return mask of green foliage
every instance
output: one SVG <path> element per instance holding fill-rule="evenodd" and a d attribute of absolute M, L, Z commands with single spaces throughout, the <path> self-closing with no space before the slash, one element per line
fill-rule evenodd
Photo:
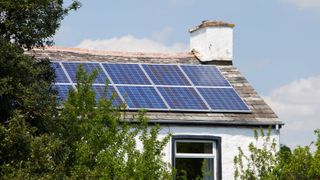
<path fill-rule="evenodd" d="M 40 132 L 48 131 L 49 126 L 47 119 L 53 116 L 55 112 L 56 103 L 53 98 L 54 92 L 50 87 L 54 76 L 49 64 L 49 60 L 35 60 L 34 58 L 24 54 L 21 48 L 8 42 L 4 39 L 0 37 L 0 112 L 0 121 L 2 124 L 7 122 L 12 116 L 17 109 L 19 113 L 24 115 L 25 120 L 33 126 L 37 127 Z"/>
<path fill-rule="evenodd" d="M 283 169 L 284 172 L 281 174 L 282 179 L 320 179 L 320 156 L 319 158 L 320 148 L 319 144 L 320 142 L 320 132 L 319 130 L 315 130 L 315 135 L 317 136 L 317 140 L 316 143 L 313 142 L 308 146 L 303 147 L 299 146 L 295 149 L 294 149 L 292 153 L 288 153 L 288 155 L 285 160 L 282 156 L 280 161 L 287 161 L 287 164 L 282 163 L 284 168 Z M 315 151 L 312 151 L 311 148 L 314 143 Z M 279 154 L 283 153 L 282 149 Z"/>
<path fill-rule="evenodd" d="M 60 170 L 64 169 L 64 161 L 66 161 L 66 151 L 62 145 L 62 141 L 48 134 L 34 135 L 35 128 L 28 125 L 25 120 L 23 115 L 18 112 L 16 112 L 10 120 L 7 127 L 1 126 L 0 129 L 0 176 L 3 179 L 26 179 L 24 178 L 33 179 L 57 179 L 60 175 Z"/>
<path fill-rule="evenodd" d="M 77 9 L 80 5 L 78 1 L 74 1 L 67 7 L 63 7 L 63 0 L 0 0 L 0 36 L 8 41 L 13 42 L 24 48 L 30 49 L 33 47 L 40 47 L 53 44 L 52 38 L 58 28 L 59 28 L 61 20 L 67 15 L 69 11 Z"/>
<path fill-rule="evenodd" d="M 77 75 L 78 81 L 77 90 L 69 92 L 69 97 L 61 111 L 56 110 L 57 104 L 52 86 L 54 75 L 50 67 L 49 60 L 37 60 L 33 57 L 24 53 L 23 48 L 30 49 L 34 47 L 41 47 L 52 44 L 52 38 L 60 24 L 61 20 L 72 10 L 78 9 L 79 1 L 72 1 L 71 6 L 63 7 L 63 0 L 1 0 L 0 5 L 0 149 L 0 179 L 134 179 L 170 179 L 172 176 L 169 165 L 162 161 L 162 151 L 169 140 L 169 135 L 160 141 L 158 137 L 159 126 L 149 127 L 143 111 L 128 120 L 124 110 L 124 106 L 112 107 L 112 99 L 102 99 L 96 104 L 92 85 L 96 72 L 91 75 L 87 75 L 82 68 Z M 142 149 L 137 149 L 137 142 L 142 144 Z"/>
<path fill-rule="evenodd" d="M 91 75 L 87 75 L 81 66 L 77 74 L 78 81 L 77 90 L 70 91 L 68 99 L 63 104 L 63 109 L 48 120 L 54 122 L 54 128 L 51 128 L 49 132 L 40 134 L 34 133 L 38 129 L 27 122 L 24 114 L 17 110 L 8 122 L 7 126 L 2 125 L 0 129 L 0 163 L 0 178 L 5 179 L 114 179 L 171 179 L 173 176 L 169 165 L 162 160 L 164 147 L 167 145 L 170 137 L 169 135 L 162 139 L 157 138 L 161 127 L 157 125 L 149 127 L 144 112 L 140 112 L 129 119 L 124 110 L 124 105 L 117 107 L 112 106 L 113 98 L 109 99 L 102 98 L 97 104 L 95 101 L 95 96 L 92 85 L 96 72 Z M 141 144 L 142 148 L 138 149 L 137 143 Z"/>
<path fill-rule="evenodd" d="M 57 116 L 57 104 L 55 98 L 55 93 L 51 87 L 54 76 L 49 64 L 49 60 L 37 60 L 33 57 L 24 53 L 23 48 L 29 48 L 48 45 L 52 43 L 51 38 L 54 34 L 59 26 L 61 20 L 70 10 L 78 7 L 77 2 L 66 8 L 62 7 L 63 0 L 2 0 L 0 3 L 0 175 L 1 179 L 58 179 L 64 176 L 66 162 L 69 157 L 68 147 L 64 145 L 63 140 L 59 139 L 55 134 L 57 126 L 52 117 Z"/>
<path fill-rule="evenodd" d="M 276 165 L 278 164 L 278 160 L 275 155 L 277 151 L 275 139 L 270 138 L 271 129 L 268 130 L 267 135 L 262 128 L 259 133 L 257 130 L 254 130 L 256 144 L 262 143 L 262 146 L 257 146 L 253 143 L 250 143 L 248 147 L 250 154 L 248 155 L 244 154 L 243 150 L 239 146 L 239 154 L 234 158 L 235 170 L 235 179 L 248 179 L 252 180 L 257 179 L 276 179 L 276 170 L 277 172 Z"/>
<path fill-rule="evenodd" d="M 0 123 L 6 123 L 13 116 L 13 112 L 17 110 L 23 115 L 26 121 L 32 126 L 37 127 L 37 133 L 47 132 L 48 128 L 52 127 L 46 119 L 54 116 L 56 106 L 54 98 L 54 93 L 50 86 L 54 79 L 54 75 L 49 65 L 49 60 L 37 60 L 33 57 L 25 54 L 23 48 L 30 49 L 34 47 L 40 47 L 52 44 L 52 37 L 60 25 L 61 20 L 72 10 L 77 9 L 80 5 L 78 1 L 74 1 L 67 7 L 63 7 L 63 0 L 1 0 L 0 3 L 0 108 Z"/>
<path fill-rule="evenodd" d="M 317 137 L 317 140 L 315 144 L 316 148 L 316 150 L 313 157 L 313 161 L 311 163 L 309 172 L 308 172 L 310 177 L 315 178 L 319 178 L 320 180 L 320 129 L 316 129 L 318 130 L 315 130 L 315 133 Z"/>
<path fill-rule="evenodd" d="M 61 113 L 57 118 L 61 125 L 61 139 L 65 139 L 71 151 L 69 162 L 70 170 L 70 178 L 75 179 L 167 179 L 171 177 L 168 165 L 161 160 L 163 155 L 162 150 L 168 142 L 169 136 L 161 140 L 158 140 L 159 126 L 148 127 L 146 118 L 142 112 L 128 120 L 122 106 L 116 107 L 112 107 L 112 100 L 102 98 L 96 105 L 95 100 L 95 95 L 92 88 L 92 85 L 95 75 L 87 76 L 81 66 L 77 74 L 78 80 L 77 91 L 70 91 L 68 100 L 63 105 L 64 107 Z M 139 150 L 136 143 L 138 139 L 143 144 L 143 149 Z"/>
<path fill-rule="evenodd" d="M 266 137 L 261 129 L 260 136 L 255 129 L 256 144 L 259 142 L 263 142 L 263 146 L 255 145 L 251 142 L 249 146 L 249 155 L 244 154 L 242 149 L 239 147 L 239 154 L 234 158 L 235 172 L 235 179 L 250 179 L 254 180 L 257 179 L 276 180 L 281 179 L 285 180 L 290 179 L 290 180 L 305 179 L 320 179 L 320 145 L 320 131 L 315 129 L 315 133 L 317 137 L 316 147 L 316 151 L 312 152 L 310 148 L 313 143 L 309 146 L 303 147 L 299 146 L 291 152 L 290 148 L 285 146 L 281 147 L 280 151 L 277 151 L 276 146 L 275 140 L 270 138 L 270 128 Z"/>

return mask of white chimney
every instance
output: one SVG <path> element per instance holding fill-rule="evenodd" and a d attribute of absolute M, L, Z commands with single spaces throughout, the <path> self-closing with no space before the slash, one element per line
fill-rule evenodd
<path fill-rule="evenodd" d="M 189 30 L 190 34 L 190 49 L 197 57 L 201 62 L 220 61 L 228 62 L 232 63 L 233 55 L 233 28 L 235 25 L 224 22 L 218 21 L 204 21 L 199 25 Z"/>

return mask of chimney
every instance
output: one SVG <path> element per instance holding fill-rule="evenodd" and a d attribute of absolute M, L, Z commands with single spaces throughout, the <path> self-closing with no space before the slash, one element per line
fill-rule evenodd
<path fill-rule="evenodd" d="M 199 60 L 204 63 L 215 62 L 223 64 L 232 64 L 233 54 L 233 28 L 235 25 L 224 22 L 218 21 L 202 21 L 201 24 L 189 30 L 190 34 L 190 49 Z"/>

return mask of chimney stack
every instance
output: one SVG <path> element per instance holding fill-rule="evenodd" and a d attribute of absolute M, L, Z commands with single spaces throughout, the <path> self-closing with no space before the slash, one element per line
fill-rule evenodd
<path fill-rule="evenodd" d="M 190 34 L 190 49 L 200 61 L 204 63 L 213 62 L 219 62 L 223 64 L 232 64 L 233 54 L 233 28 L 235 25 L 224 22 L 218 21 L 203 21 L 201 24 L 189 30 Z"/>

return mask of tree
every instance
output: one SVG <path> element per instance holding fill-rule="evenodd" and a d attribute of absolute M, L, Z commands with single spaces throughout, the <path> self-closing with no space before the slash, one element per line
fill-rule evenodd
<path fill-rule="evenodd" d="M 0 119 L 3 125 L 7 123 L 17 109 L 25 117 L 27 122 L 42 132 L 47 131 L 49 121 L 47 121 L 55 112 L 56 103 L 52 97 L 54 96 L 54 92 L 50 87 L 54 79 L 54 75 L 49 65 L 49 60 L 40 60 L 38 61 L 27 55 L 23 54 L 23 50 L 16 45 L 6 41 L 2 38 L 0 38 L 0 108 Z"/>
<path fill-rule="evenodd" d="M 65 176 L 65 166 L 68 155 L 68 148 L 64 146 L 62 141 L 51 134 L 47 134 L 35 135 L 35 129 L 26 123 L 25 117 L 18 112 L 16 112 L 9 121 L 7 126 L 0 126 L 0 175 L 1 179 L 60 179 Z"/>
<path fill-rule="evenodd" d="M 316 129 L 318 130 L 315 130 L 315 133 L 317 137 L 317 140 L 315 144 L 316 148 L 316 151 L 314 152 L 313 161 L 312 160 L 309 172 L 309 175 L 314 178 L 320 178 L 320 129 Z"/>
<path fill-rule="evenodd" d="M 52 119 L 57 113 L 56 108 L 57 104 L 54 98 L 55 94 L 51 86 L 54 76 L 49 64 L 49 60 L 43 59 L 37 59 L 24 53 L 24 48 L 30 49 L 34 47 L 41 47 L 52 44 L 52 37 L 59 26 L 62 19 L 67 15 L 69 11 L 79 7 L 79 3 L 75 0 L 69 7 L 63 8 L 63 0 L 2 0 L 0 3 L 0 177 L 3 179 L 23 179 L 27 177 L 31 179 L 38 179 L 48 177 L 58 177 L 56 172 L 63 167 L 63 160 L 65 151 L 60 139 L 58 139 L 54 136 L 55 124 Z"/>
<path fill-rule="evenodd" d="M 49 65 L 49 61 L 45 59 L 36 59 L 31 56 L 24 54 L 23 48 L 30 49 L 34 47 L 41 47 L 52 44 L 52 38 L 59 26 L 62 19 L 72 10 L 77 9 L 81 4 L 77 1 L 73 1 L 67 8 L 63 7 L 63 0 L 2 0 L 0 3 L 0 106 L 0 120 L 3 124 L 10 119 L 16 109 L 26 117 L 26 121 L 37 127 L 41 132 L 46 131 L 44 127 L 48 121 L 42 121 L 47 118 L 56 106 L 51 98 L 54 94 L 50 86 L 54 79 L 54 75 Z"/>
<path fill-rule="evenodd" d="M 63 0 L 1 0 L 0 5 L 0 37 L 4 38 L 7 42 L 13 42 L 21 47 L 25 48 L 30 49 L 34 47 L 42 47 L 46 45 L 52 45 L 52 38 L 56 31 L 59 27 L 62 20 L 70 11 L 79 8 L 80 4 L 78 1 L 73 1 L 67 8 L 63 7 Z"/>
<path fill-rule="evenodd" d="M 235 179 L 265 179 L 270 180 L 275 179 L 285 179 L 283 180 L 292 179 L 292 180 L 299 179 L 320 179 L 320 130 L 314 130 L 317 137 L 317 140 L 315 144 L 316 151 L 312 152 L 310 147 L 315 143 L 311 142 L 309 146 L 303 147 L 299 146 L 292 151 L 286 146 L 282 146 L 278 152 L 277 150 L 275 141 L 270 138 L 270 129 L 266 137 L 262 130 L 260 132 L 260 136 L 255 129 L 255 134 L 256 142 L 260 141 L 264 142 L 263 143 L 262 147 L 255 146 L 253 143 L 250 143 L 249 148 L 249 155 L 245 154 L 240 147 L 239 150 L 239 154 L 234 158 L 235 172 Z"/>
<path fill-rule="evenodd" d="M 1 150 L 0 155 L 2 162 L 0 166 L 0 176 L 4 179 L 18 179 L 22 178 L 35 179 L 171 179 L 173 176 L 170 166 L 162 160 L 163 150 L 169 140 L 170 134 L 162 139 L 158 139 L 159 126 L 149 127 L 144 112 L 140 112 L 135 116 L 128 120 L 124 110 L 124 105 L 118 106 L 114 106 L 112 102 L 114 98 L 106 99 L 103 98 L 96 102 L 92 84 L 96 74 L 87 75 L 81 66 L 77 74 L 77 90 L 71 90 L 66 101 L 63 102 L 63 109 L 52 118 L 55 126 L 54 130 L 38 135 L 32 132 L 37 129 L 32 127 L 25 121 L 25 117 L 18 112 L 10 119 L 8 127 L 1 126 L 0 131 L 0 146 Z M 137 140 L 142 143 L 142 149 L 137 148 Z"/>
<path fill-rule="evenodd" d="M 94 178 L 109 179 L 170 179 L 172 175 L 170 168 L 162 159 L 162 151 L 169 139 L 169 135 L 163 139 L 158 139 L 159 126 L 148 126 L 146 117 L 142 111 L 127 122 L 122 106 L 118 107 L 112 106 L 112 99 L 102 99 L 97 104 L 92 87 L 92 83 L 96 73 L 88 76 L 81 68 L 78 74 L 78 81 L 77 90 L 70 92 L 68 100 L 63 104 L 63 108 L 60 112 L 56 108 L 58 104 L 53 86 L 54 75 L 48 59 L 37 59 L 24 53 L 25 49 L 29 50 L 35 47 L 42 47 L 53 44 L 52 38 L 60 24 L 61 20 L 71 11 L 79 7 L 78 1 L 74 1 L 71 5 L 65 8 L 63 6 L 63 0 L 1 0 L 0 5 L 0 149 L 0 179 L 90 179 Z M 142 144 L 142 149 L 137 148 L 137 137 Z"/>
<path fill-rule="evenodd" d="M 68 100 L 63 103 L 64 108 L 56 120 L 61 124 L 58 133 L 70 150 L 68 165 L 70 168 L 70 177 L 77 179 L 171 179 L 170 167 L 162 159 L 163 154 L 162 152 L 170 137 L 168 136 L 161 140 L 158 139 L 159 126 L 148 127 L 147 120 L 143 112 L 138 113 L 137 116 L 133 116 L 130 120 L 126 119 L 125 111 L 123 111 L 124 106 L 114 107 L 112 102 L 113 98 L 109 99 L 102 98 L 96 104 L 95 95 L 92 86 L 94 79 L 95 73 L 88 77 L 81 66 L 77 74 L 77 90 L 70 91 Z M 142 149 L 137 149 L 137 137 L 142 145 Z M 108 91 L 106 87 L 105 93 Z"/>
<path fill-rule="evenodd" d="M 239 154 L 234 158 L 235 172 L 235 179 L 247 179 L 251 180 L 258 179 L 276 179 L 277 171 L 276 167 L 279 162 L 279 160 L 275 155 L 277 152 L 275 139 L 270 139 L 271 129 L 268 130 L 267 134 L 265 134 L 263 129 L 260 130 L 260 136 L 258 131 L 254 129 L 254 135 L 256 142 L 255 144 L 253 142 L 248 145 L 250 154 L 247 156 L 239 146 Z M 259 141 L 263 143 L 261 147 L 255 145 L 259 143 Z"/>

